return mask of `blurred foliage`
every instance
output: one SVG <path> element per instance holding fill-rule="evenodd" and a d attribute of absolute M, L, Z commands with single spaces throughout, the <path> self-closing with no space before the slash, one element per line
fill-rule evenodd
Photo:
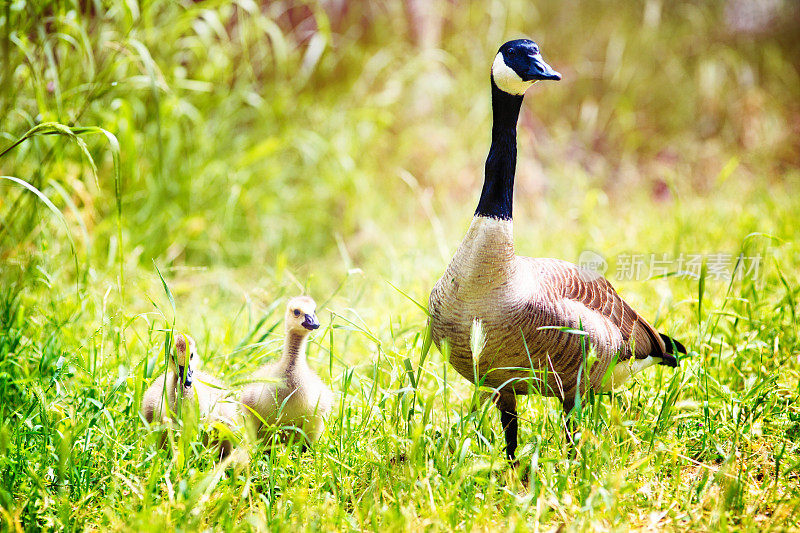
<path fill-rule="evenodd" d="M 689 193 L 706 191 L 733 160 L 757 181 L 782 179 L 779 170 L 797 166 L 800 125 L 799 25 L 796 4 L 778 5 L 762 27 L 743 32 L 735 27 L 735 3 L 664 3 L 654 0 L 609 10 L 604 2 L 509 2 L 365 3 L 235 2 L 4 2 L 2 17 L 3 89 L 0 102 L 0 132 L 10 142 L 41 121 L 100 126 L 116 135 L 121 146 L 124 249 L 131 264 L 149 264 L 151 258 L 190 263 L 240 265 L 255 260 L 272 263 L 284 252 L 290 261 L 304 261 L 336 250 L 336 234 L 348 237 L 355 253 L 421 214 L 407 205 L 407 180 L 434 187 L 439 202 L 473 196 L 480 178 L 490 122 L 486 71 L 499 42 L 523 34 L 539 41 L 547 59 L 565 74 L 562 83 L 532 92 L 521 121 L 523 149 L 544 167 L 533 172 L 541 190 L 576 173 L 609 191 L 637 185 L 668 196 L 667 186 Z M 109 178 L 110 152 L 100 141 L 88 145 L 101 170 L 99 181 L 92 180 L 77 150 L 58 139 L 39 139 L 0 160 L 0 168 L 56 195 L 92 236 L 102 257 L 114 235 L 114 188 Z M 2 184 L 3 242 L 25 243 L 35 209 L 31 195 Z"/>

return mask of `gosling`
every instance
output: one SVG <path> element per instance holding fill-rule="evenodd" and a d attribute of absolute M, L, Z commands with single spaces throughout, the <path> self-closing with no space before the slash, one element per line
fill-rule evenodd
<path fill-rule="evenodd" d="M 167 380 L 166 396 L 170 414 L 175 412 L 178 396 L 184 401 L 196 399 L 200 418 L 210 426 L 213 433 L 218 434 L 220 429 L 219 425 L 225 426 L 230 430 L 234 430 L 237 411 L 235 402 L 227 399 L 227 389 L 221 381 L 210 375 L 192 368 L 192 360 L 196 361 L 197 349 L 194 338 L 179 332 L 175 337 L 174 347 L 175 347 L 174 357 L 170 358 L 170 366 L 165 374 L 156 379 L 143 396 L 142 411 L 146 420 L 152 424 L 156 418 L 168 423 L 170 416 L 162 416 L 164 384 L 165 375 Z M 210 440 L 212 445 L 218 447 L 220 458 L 226 458 L 233 448 L 229 438 L 217 436 Z M 164 441 L 165 434 L 162 438 L 162 446 Z"/>
<path fill-rule="evenodd" d="M 179 333 L 175 335 L 174 344 L 174 353 L 169 359 L 169 363 L 164 375 L 159 376 L 146 391 L 143 397 L 141 410 L 146 421 L 151 425 L 155 420 L 167 422 L 176 409 L 177 399 L 187 400 L 193 398 L 194 394 L 193 383 L 193 372 L 190 365 L 191 360 L 196 352 L 196 346 L 192 338 Z M 163 413 L 164 402 L 162 397 L 165 392 L 168 409 L 168 414 Z"/>
<path fill-rule="evenodd" d="M 303 450 L 318 439 L 324 428 L 325 421 L 332 409 L 333 393 L 307 364 L 306 346 L 309 333 L 320 326 L 315 314 L 316 304 L 312 298 L 300 295 L 289 300 L 285 317 L 285 343 L 282 356 L 277 362 L 264 366 L 254 376 L 254 383 L 249 384 L 242 393 L 242 407 L 247 424 L 262 438 L 269 440 L 274 433 L 267 431 L 268 427 L 278 427 L 279 436 L 284 443 L 299 435 Z"/>

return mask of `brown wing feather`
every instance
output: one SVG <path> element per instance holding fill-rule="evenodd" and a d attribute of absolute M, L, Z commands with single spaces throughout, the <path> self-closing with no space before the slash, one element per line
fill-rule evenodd
<path fill-rule="evenodd" d="M 630 350 L 631 338 L 635 339 L 635 358 L 641 359 L 651 355 L 661 355 L 666 353 L 665 345 L 657 331 L 622 299 L 606 279 L 595 273 L 563 261 L 553 260 L 553 262 L 547 270 L 550 278 L 547 283 L 552 289 L 555 296 L 572 300 L 580 303 L 590 310 L 600 314 L 618 329 L 629 348 L 623 359 L 631 356 Z"/>

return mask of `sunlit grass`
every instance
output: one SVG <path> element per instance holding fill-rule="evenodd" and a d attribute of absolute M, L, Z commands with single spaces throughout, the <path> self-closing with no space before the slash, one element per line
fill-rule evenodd
<path fill-rule="evenodd" d="M 287 3 L 211 2 L 91 3 L 6 2 L 0 9 L 0 151 L 0 194 L 0 524 L 12 528 L 219 529 L 553 529 L 789 529 L 797 520 L 800 457 L 800 345 L 798 341 L 798 166 L 795 133 L 798 96 L 796 18 L 786 15 L 757 36 L 730 29 L 724 5 L 646 3 L 642 5 L 491 3 L 437 4 L 444 14 L 440 48 L 426 48 L 396 29 L 408 19 L 402 3 L 339 12 Z M 576 260 L 588 249 L 608 260 L 606 275 L 635 309 L 691 349 L 677 370 L 656 367 L 616 394 L 587 397 L 575 459 L 566 454 L 559 404 L 535 396 L 520 399 L 520 469 L 505 464 L 498 414 L 487 393 L 462 379 L 437 350 L 424 350 L 426 297 L 463 235 L 477 198 L 489 136 L 488 67 L 499 43 L 521 35 L 533 36 L 565 79 L 531 89 L 520 122 L 515 221 L 518 254 Z M 320 304 L 321 327 L 312 338 L 309 361 L 337 394 L 336 411 L 320 443 L 304 455 L 295 450 L 256 451 L 252 462 L 235 470 L 219 469 L 196 428 L 186 425 L 163 451 L 138 414 L 142 392 L 165 365 L 165 330 L 174 327 L 196 338 L 204 368 L 235 384 L 281 352 L 284 299 L 308 291 Z M 672 260 L 667 276 L 626 278 L 623 261 L 634 255 L 727 255 L 732 283 L 707 265 L 686 276 Z M 760 258 L 759 269 L 737 277 L 733 269 L 738 256 Z M 312 26 L 296 23 L 302 14 L 313 17 Z"/>

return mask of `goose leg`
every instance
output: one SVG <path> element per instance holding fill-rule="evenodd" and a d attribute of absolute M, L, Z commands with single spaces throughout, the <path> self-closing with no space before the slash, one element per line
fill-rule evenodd
<path fill-rule="evenodd" d="M 504 432 L 506 444 L 506 455 L 510 462 L 514 462 L 515 458 L 515 453 L 518 443 L 517 437 L 518 429 L 518 416 L 516 406 L 516 399 L 514 393 L 501 393 L 497 399 L 497 406 L 500 411 L 501 417 L 501 422 Z"/>
<path fill-rule="evenodd" d="M 231 455 L 232 451 L 232 441 L 225 439 L 223 439 L 218 442 L 219 448 L 218 450 L 219 452 L 218 458 L 220 461 L 225 459 Z"/>
<path fill-rule="evenodd" d="M 575 423 L 574 414 L 570 414 L 575 405 L 575 400 L 574 396 L 569 396 L 564 399 L 562 404 L 564 416 L 565 432 L 566 442 L 572 456 L 574 456 L 576 450 L 575 447 Z"/>

